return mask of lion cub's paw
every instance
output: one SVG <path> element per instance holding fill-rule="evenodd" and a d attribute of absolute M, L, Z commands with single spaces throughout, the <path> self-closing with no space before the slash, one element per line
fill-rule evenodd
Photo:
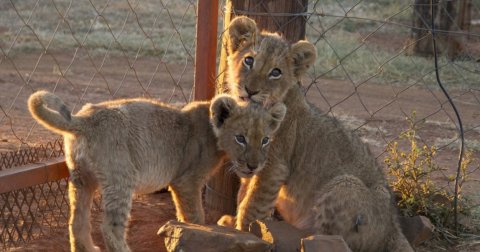
<path fill-rule="evenodd" d="M 222 226 L 235 228 L 236 218 L 234 216 L 230 215 L 224 215 L 217 221 L 217 225 Z"/>

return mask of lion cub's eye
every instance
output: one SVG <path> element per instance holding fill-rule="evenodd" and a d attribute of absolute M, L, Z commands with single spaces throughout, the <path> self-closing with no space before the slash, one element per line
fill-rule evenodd
<path fill-rule="evenodd" d="M 244 136 L 242 135 L 236 135 L 235 137 L 235 141 L 239 144 L 243 146 L 247 145 L 246 144 L 246 140 Z"/>
<path fill-rule="evenodd" d="M 272 79 L 279 79 L 281 77 L 282 73 L 280 69 L 276 68 L 274 68 L 274 70 L 273 68 L 269 74 L 269 78 Z"/>
<path fill-rule="evenodd" d="M 269 137 L 264 137 L 262 140 L 262 147 L 266 146 L 269 142 Z"/>
<path fill-rule="evenodd" d="M 250 70 L 253 66 L 254 60 L 254 58 L 250 56 L 246 56 L 248 57 L 245 57 L 243 62 L 245 66 L 249 68 Z"/>

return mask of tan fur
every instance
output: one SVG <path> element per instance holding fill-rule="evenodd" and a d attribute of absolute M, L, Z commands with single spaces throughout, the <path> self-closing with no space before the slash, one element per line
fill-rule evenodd
<path fill-rule="evenodd" d="M 310 42 L 302 41 L 290 45 L 277 34 L 263 32 L 257 35 L 254 21 L 245 17 L 238 17 L 232 21 L 229 31 L 229 49 L 228 68 L 230 91 L 241 99 L 263 104 L 267 107 L 276 102 L 284 102 L 287 107 L 287 113 L 270 148 L 265 167 L 255 170 L 253 177 L 242 180 L 236 219 L 236 228 L 245 230 L 250 222 L 269 217 L 272 209 L 276 206 L 285 220 L 299 228 L 318 233 L 342 235 L 353 251 L 413 251 L 400 229 L 388 185 L 383 173 L 369 149 L 357 136 L 347 130 L 334 119 L 322 113 L 306 102 L 299 80 L 316 58 L 316 49 Z M 270 78 L 275 67 L 281 70 L 282 75 L 278 78 Z M 248 56 L 255 58 L 252 66 L 243 63 Z M 223 217 L 224 224 L 232 221 L 227 217 Z"/>
<path fill-rule="evenodd" d="M 40 90 L 30 97 L 28 103 L 30 111 L 34 118 L 47 128 L 64 136 L 66 162 L 70 170 L 69 195 L 71 208 L 69 226 L 71 247 L 71 251 L 97 251 L 98 247 L 94 246 L 90 233 L 91 229 L 89 220 L 93 193 L 99 185 L 101 190 L 104 215 L 102 230 L 106 246 L 109 251 L 130 251 L 124 237 L 131 205 L 133 191 L 144 193 L 155 191 L 168 185 L 172 193 L 177 212 L 177 218 L 181 221 L 196 223 L 204 223 L 204 213 L 201 200 L 201 189 L 207 178 L 221 163 L 224 153 L 220 148 L 224 149 L 231 159 L 241 163 L 253 163 L 262 167 L 267 146 L 259 146 L 255 141 L 271 136 L 278 127 L 285 114 L 285 105 L 277 104 L 268 111 L 259 106 L 239 104 L 232 98 L 225 95 L 216 98 L 211 102 L 194 102 L 180 110 L 153 100 L 141 99 L 125 99 L 85 105 L 76 115 L 72 115 L 62 101 L 56 95 Z M 246 141 L 250 143 L 250 152 L 238 151 L 235 139 L 238 134 L 244 134 Z"/>

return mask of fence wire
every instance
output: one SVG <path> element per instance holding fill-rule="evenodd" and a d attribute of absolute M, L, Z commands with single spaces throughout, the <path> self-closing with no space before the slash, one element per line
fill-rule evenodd
<path fill-rule="evenodd" d="M 307 85 L 307 97 L 330 114 L 337 117 L 359 133 L 370 145 L 381 161 L 385 158 L 385 150 L 390 142 L 397 141 L 400 134 L 408 128 L 405 117 L 411 118 L 415 112 L 414 124 L 417 129 L 417 138 L 420 143 L 438 148 L 437 161 L 443 170 L 444 187 L 456 195 L 452 177 L 458 176 L 457 165 L 459 158 L 460 134 L 459 123 L 452 108 L 438 86 L 433 58 L 432 27 L 430 20 L 435 20 L 437 36 L 438 51 L 442 56 L 439 61 L 439 76 L 460 112 L 463 121 L 467 150 L 472 153 L 473 161 L 470 168 L 472 172 L 478 170 L 480 153 L 478 142 L 480 134 L 480 123 L 478 119 L 480 74 L 479 62 L 480 52 L 478 45 L 480 28 L 474 24 L 479 17 L 479 1 L 428 1 L 417 0 L 406 2 L 368 1 L 315 1 L 308 15 L 307 37 L 317 45 L 320 58 L 315 67 L 311 83 Z M 471 176 L 469 196 L 479 201 L 475 186 L 480 174 L 476 172 Z M 430 10 L 432 2 L 436 15 L 431 17 Z"/>
<path fill-rule="evenodd" d="M 173 103 L 185 103 L 191 101 L 192 95 L 195 36 L 196 2 L 192 0 L 171 1 L 163 0 L 9 0 L 0 2 L 0 170 L 26 164 L 59 153 L 42 150 L 51 142 L 49 150 L 58 150 L 58 136 L 38 126 L 28 113 L 26 102 L 29 95 L 40 88 L 57 93 L 75 112 L 86 102 L 94 103 L 108 99 L 143 96 Z M 385 157 L 386 146 L 409 127 L 404 117 L 411 117 L 414 110 L 418 142 L 438 148 L 437 161 L 445 170 L 437 179 L 449 190 L 453 190 L 451 177 L 456 175 L 459 142 L 458 125 L 452 109 L 436 84 L 428 10 L 431 1 L 341 0 L 310 0 L 305 11 L 295 14 L 271 12 L 272 0 L 253 1 L 249 10 L 232 10 L 239 14 L 262 15 L 270 18 L 280 32 L 298 18 L 306 19 L 306 38 L 318 48 L 318 59 L 304 83 L 305 93 L 309 101 L 356 131 L 371 148 L 381 163 Z M 439 42 L 439 75 L 463 119 L 466 149 L 472 153 L 472 171 L 480 165 L 480 65 L 480 0 L 445 1 L 434 1 Z M 50 228 L 65 227 L 68 205 L 65 196 L 66 180 L 0 194 L 0 210 L 2 225 L 0 239 L 4 250 L 43 236 Z M 464 184 L 463 193 L 480 203 L 478 186 L 479 172 L 470 172 L 471 183 Z M 49 221 L 31 217 L 40 213 L 52 217 Z M 226 14 L 220 10 L 219 21 Z M 219 43 L 223 34 L 220 28 Z M 41 157 L 34 156 L 41 152 Z"/>
<path fill-rule="evenodd" d="M 281 11 L 268 0 L 260 1 L 243 1 L 230 11 L 236 15 L 246 15 L 260 19 L 268 18 L 268 25 L 284 35 L 300 17 L 306 20 L 306 38 L 317 46 L 318 58 L 308 78 L 304 80 L 305 94 L 308 100 L 358 133 L 370 146 L 381 165 L 390 154 L 387 150 L 392 143 L 398 142 L 401 149 L 406 150 L 412 146 L 401 138 L 410 127 L 414 127 L 419 148 L 424 145 L 429 148 L 435 147 L 435 162 L 441 168 L 433 175 L 436 184 L 455 198 L 460 197 L 472 200 L 476 220 L 472 224 L 477 230 L 480 225 L 478 218 L 480 198 L 478 191 L 480 160 L 480 123 L 478 111 L 480 107 L 480 43 L 480 1 L 470 0 L 449 1 L 443 0 L 382 1 L 378 0 L 339 0 L 307 1 L 298 0 L 292 1 L 307 8 L 295 13 Z M 438 58 L 438 75 L 453 103 L 458 109 L 463 126 L 463 134 L 453 108 L 439 86 L 433 50 L 431 21 L 434 19 Z M 467 156 L 459 154 L 463 143 L 466 147 Z M 460 165 L 468 163 L 468 167 L 463 172 Z M 413 120 L 413 126 L 409 126 L 409 120 Z M 455 226 L 458 221 L 455 213 Z"/>
<path fill-rule="evenodd" d="M 62 144 L 58 136 L 37 125 L 28 113 L 26 102 L 28 96 L 37 90 L 44 89 L 56 93 L 75 113 L 84 103 L 94 103 L 110 99 L 141 96 L 159 99 L 166 102 L 183 104 L 191 101 L 192 97 L 196 10 L 196 1 L 150 0 L 145 1 L 135 0 L 124 1 L 112 0 L 7 0 L 0 3 L 0 170 L 9 169 L 63 155 Z M 68 219 L 67 180 L 61 180 L 0 194 L 0 245 L 0 250 L 15 247 L 43 236 L 54 229 L 66 228 Z"/>

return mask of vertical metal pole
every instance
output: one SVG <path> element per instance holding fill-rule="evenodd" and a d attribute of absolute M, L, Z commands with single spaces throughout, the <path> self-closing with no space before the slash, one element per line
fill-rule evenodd
<path fill-rule="evenodd" d="M 198 0 L 197 5 L 196 49 L 195 57 L 194 88 L 194 100 L 209 100 L 214 96 L 215 92 L 216 60 L 217 38 L 218 10 L 218 0 Z"/>

